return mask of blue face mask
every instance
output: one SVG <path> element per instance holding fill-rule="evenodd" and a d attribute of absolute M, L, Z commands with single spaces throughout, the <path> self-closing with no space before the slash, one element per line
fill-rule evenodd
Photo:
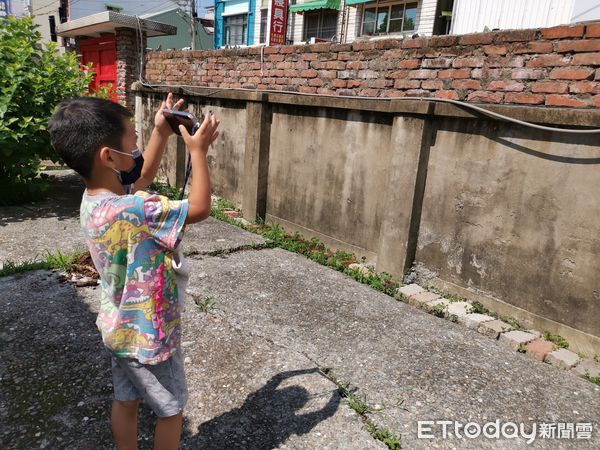
<path fill-rule="evenodd" d="M 140 150 L 137 148 L 130 153 L 126 153 L 113 149 L 109 149 L 116 152 L 127 156 L 131 156 L 134 160 L 135 164 L 134 168 L 127 172 L 125 171 L 116 171 L 122 185 L 130 185 L 135 183 L 141 176 L 142 169 L 144 161 L 143 155 Z"/>

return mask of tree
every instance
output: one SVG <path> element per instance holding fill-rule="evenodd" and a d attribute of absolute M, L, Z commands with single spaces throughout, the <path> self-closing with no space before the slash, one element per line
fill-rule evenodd
<path fill-rule="evenodd" d="M 91 72 L 82 69 L 76 53 L 59 54 L 53 42 L 41 46 L 41 36 L 30 18 L 20 18 L 8 17 L 4 23 L 0 23 L 0 204 L 17 204 L 37 198 L 47 190 L 48 183 L 38 176 L 43 160 L 58 161 L 58 157 L 51 147 L 49 136 L 46 130 L 47 123 L 56 106 L 64 99 L 85 93 L 91 78 Z"/>

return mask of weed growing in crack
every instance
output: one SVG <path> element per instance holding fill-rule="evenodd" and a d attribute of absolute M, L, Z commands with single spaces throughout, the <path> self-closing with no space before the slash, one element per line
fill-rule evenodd
<path fill-rule="evenodd" d="M 202 312 L 206 313 L 216 309 L 216 305 L 214 301 L 209 297 L 206 297 L 202 299 L 194 299 L 194 303 L 195 303 L 199 311 Z"/>
<path fill-rule="evenodd" d="M 543 333 L 544 340 L 545 339 L 557 345 L 558 347 L 568 349 L 569 345 L 569 344 L 562 336 L 553 334 L 547 331 Z"/>

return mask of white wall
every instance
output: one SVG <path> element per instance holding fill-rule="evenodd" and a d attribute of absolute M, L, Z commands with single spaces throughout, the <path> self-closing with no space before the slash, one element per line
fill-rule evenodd
<path fill-rule="evenodd" d="M 477 32 L 482 32 L 486 26 L 490 29 L 518 29 L 546 27 L 569 23 L 573 14 L 574 0 L 455 0 L 451 28 L 451 34 L 461 34 Z"/>

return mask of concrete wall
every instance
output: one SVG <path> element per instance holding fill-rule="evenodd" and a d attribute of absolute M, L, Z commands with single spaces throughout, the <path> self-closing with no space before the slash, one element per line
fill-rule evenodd
<path fill-rule="evenodd" d="M 179 90 L 193 105 L 208 103 L 222 121 L 222 136 L 209 154 L 213 191 L 237 202 L 250 220 L 258 215 L 308 237 L 317 237 L 335 248 L 350 250 L 376 264 L 377 269 L 401 277 L 406 274 L 477 300 L 499 313 L 512 315 L 538 330 L 559 333 L 570 341 L 572 348 L 593 354 L 600 352 L 600 279 L 597 275 L 600 248 L 600 200 L 592 192 L 600 183 L 600 146 L 596 135 L 579 136 L 534 130 L 486 118 L 453 105 L 398 99 L 357 99 L 254 92 L 187 88 Z M 528 121 L 566 127 L 593 127 L 600 123 L 600 111 L 523 107 L 489 106 L 494 111 Z M 150 95 L 155 108 L 167 88 L 147 89 L 135 86 L 139 105 L 145 105 Z M 151 127 L 151 108 L 143 107 L 138 113 L 138 123 Z"/>

